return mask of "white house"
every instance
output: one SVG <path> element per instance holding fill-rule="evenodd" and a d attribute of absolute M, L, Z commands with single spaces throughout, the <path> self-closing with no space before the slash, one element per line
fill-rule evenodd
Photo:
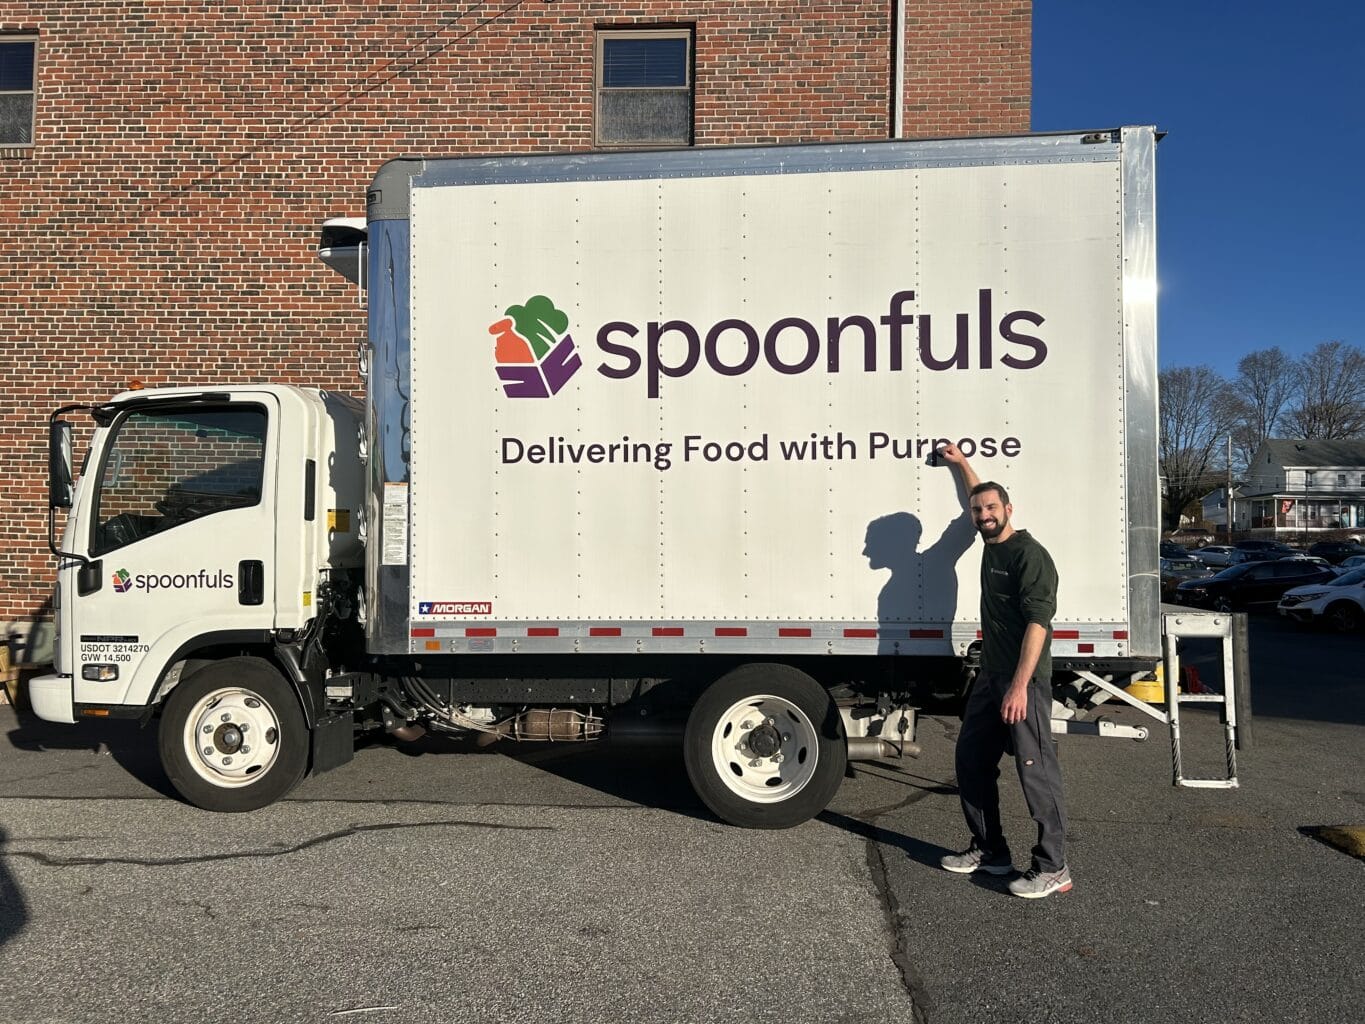
<path fill-rule="evenodd" d="M 1234 496 L 1236 526 L 1266 537 L 1321 534 L 1333 531 L 1365 530 L 1365 440 L 1290 440 L 1270 439 L 1262 444 L 1249 465 L 1244 483 Z"/>
<path fill-rule="evenodd" d="M 1221 532 L 1227 530 L 1228 508 L 1226 497 L 1226 487 L 1220 487 L 1201 497 L 1201 518 L 1203 522 Z M 1241 531 L 1249 530 L 1250 504 L 1244 501 L 1245 493 L 1240 485 L 1234 485 L 1232 492 L 1233 500 L 1234 530 Z"/>

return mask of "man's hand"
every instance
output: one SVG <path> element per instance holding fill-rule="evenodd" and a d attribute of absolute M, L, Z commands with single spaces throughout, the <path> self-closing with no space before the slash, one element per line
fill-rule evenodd
<path fill-rule="evenodd" d="M 966 458 L 955 444 L 949 443 L 939 447 L 936 451 L 939 457 L 944 462 L 955 465 L 961 465 L 966 462 Z"/>
<path fill-rule="evenodd" d="M 1002 702 L 1001 713 L 1004 722 L 1011 725 L 1024 720 L 1027 716 L 1028 702 L 1028 680 L 1022 683 L 1012 682 Z"/>

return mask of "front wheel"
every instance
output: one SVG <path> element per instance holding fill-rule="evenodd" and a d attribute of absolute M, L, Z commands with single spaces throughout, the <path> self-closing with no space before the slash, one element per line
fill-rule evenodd
<path fill-rule="evenodd" d="M 173 690 L 162 712 L 159 734 L 159 749 L 163 768 L 176 790 L 189 802 L 206 810 L 230 812 L 250 811 L 267 805 L 288 793 L 302 778 L 307 765 L 308 732 L 300 704 L 292 689 L 273 667 L 258 658 L 240 657 L 214 663 L 193 674 Z"/>
<path fill-rule="evenodd" d="M 722 820 L 740 827 L 774 829 L 793 827 L 823 811 L 841 783 L 847 763 L 847 750 L 839 713 L 827 691 L 809 676 L 787 665 L 754 663 L 734 670 L 712 684 L 693 707 L 684 733 L 684 760 L 693 788 L 706 806 Z"/>
<path fill-rule="evenodd" d="M 1362 620 L 1362 613 L 1354 603 L 1340 602 L 1327 609 L 1325 616 L 1328 623 L 1335 631 L 1342 633 L 1353 633 L 1360 628 Z"/>

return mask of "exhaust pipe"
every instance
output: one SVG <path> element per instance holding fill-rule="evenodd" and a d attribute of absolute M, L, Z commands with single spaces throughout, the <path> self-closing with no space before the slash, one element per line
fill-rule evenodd
<path fill-rule="evenodd" d="M 851 761 L 867 761 L 885 759 L 898 759 L 904 757 L 919 757 L 921 753 L 920 745 L 912 742 L 897 743 L 877 736 L 847 737 L 847 758 Z"/>

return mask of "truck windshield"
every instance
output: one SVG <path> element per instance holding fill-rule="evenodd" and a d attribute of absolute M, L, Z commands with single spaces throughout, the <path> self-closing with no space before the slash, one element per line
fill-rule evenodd
<path fill-rule="evenodd" d="M 265 410 L 258 406 L 235 406 L 231 408 L 160 408 L 135 411 L 122 418 L 105 450 L 94 495 L 92 553 L 95 557 L 193 520 L 224 511 L 256 505 L 261 500 L 267 420 Z"/>

